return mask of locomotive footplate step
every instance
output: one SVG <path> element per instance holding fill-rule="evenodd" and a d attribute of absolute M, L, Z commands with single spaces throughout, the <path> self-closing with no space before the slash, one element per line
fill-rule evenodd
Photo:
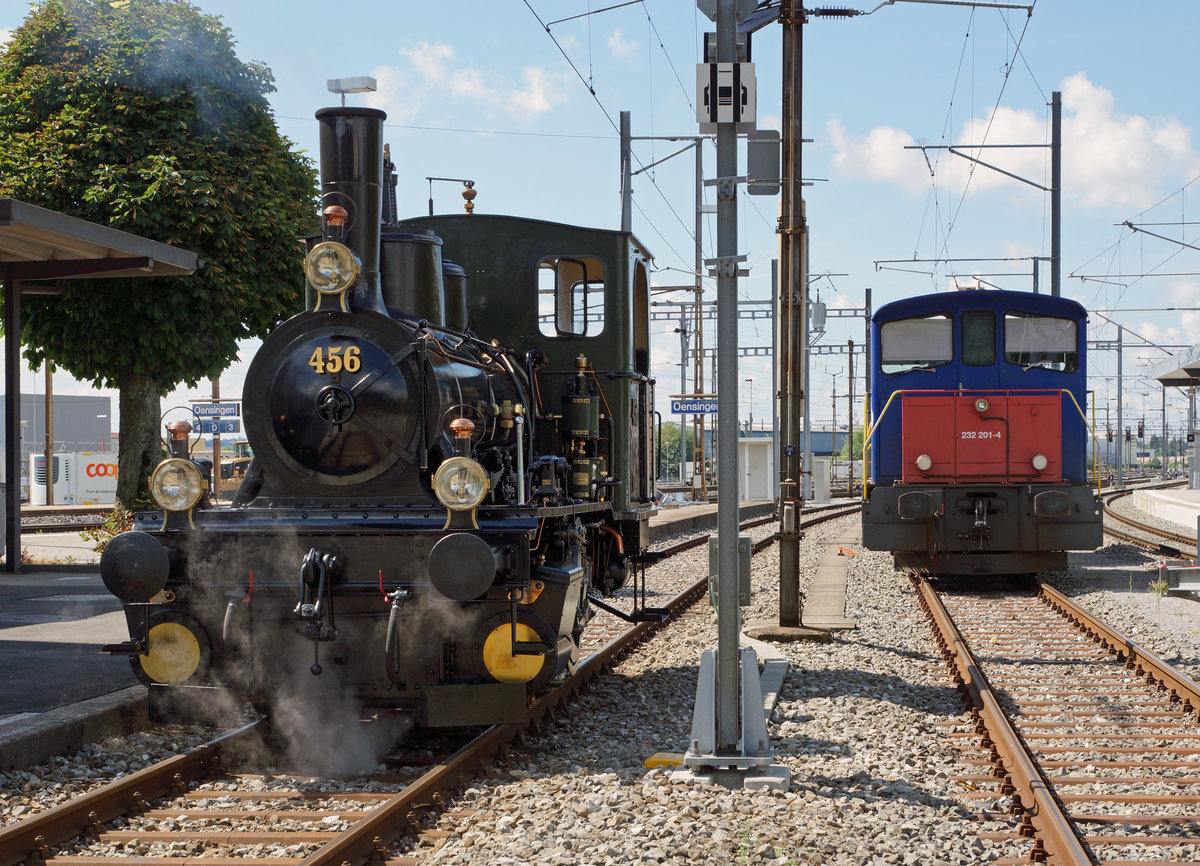
<path fill-rule="evenodd" d="M 632 623 L 649 622 L 662 622 L 669 618 L 670 612 L 667 608 L 649 607 L 636 608 L 630 612 L 626 612 L 592 595 L 588 595 L 589 602 L 624 621 Z"/>

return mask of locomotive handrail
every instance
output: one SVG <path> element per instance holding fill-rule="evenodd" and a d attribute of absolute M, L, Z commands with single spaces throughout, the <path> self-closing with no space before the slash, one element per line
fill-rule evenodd
<path fill-rule="evenodd" d="M 1098 456 L 1098 438 L 1093 425 L 1089 423 L 1085 413 L 1076 399 L 1073 393 L 1068 389 L 1060 389 L 1070 396 L 1085 425 L 1092 435 L 1093 455 L 1093 465 Z M 1098 472 L 1094 472 L 1097 495 L 1100 493 L 1100 480 Z M 1085 470 L 1085 479 L 1086 477 L 1086 468 Z"/>

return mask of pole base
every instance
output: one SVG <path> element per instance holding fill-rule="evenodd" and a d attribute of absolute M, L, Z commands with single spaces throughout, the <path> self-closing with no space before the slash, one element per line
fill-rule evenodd
<path fill-rule="evenodd" d="M 774 642 L 785 642 L 808 641 L 819 643 L 829 643 L 833 639 L 831 630 L 802 626 L 785 626 L 768 621 L 749 624 L 743 631 L 748 637 L 758 640 Z"/>
<path fill-rule="evenodd" d="M 732 788 L 757 787 L 786 790 L 790 784 L 790 773 L 785 766 L 774 763 L 774 757 L 769 745 L 766 724 L 768 714 L 760 680 L 757 655 L 752 647 L 740 647 L 740 737 L 735 747 L 722 749 L 717 745 L 717 724 L 716 649 L 705 649 L 701 655 L 690 748 L 683 756 L 684 769 L 676 774 L 691 774 L 699 780 Z"/>

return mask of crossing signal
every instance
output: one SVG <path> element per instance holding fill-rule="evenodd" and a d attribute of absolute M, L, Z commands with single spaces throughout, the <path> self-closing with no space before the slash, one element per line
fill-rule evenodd
<path fill-rule="evenodd" d="M 1144 439 L 1144 421 L 1139 421 L 1137 427 L 1137 435 L 1138 439 Z"/>
<path fill-rule="evenodd" d="M 1129 427 L 1125 427 L 1125 441 L 1127 442 L 1131 441 L 1131 431 Z"/>

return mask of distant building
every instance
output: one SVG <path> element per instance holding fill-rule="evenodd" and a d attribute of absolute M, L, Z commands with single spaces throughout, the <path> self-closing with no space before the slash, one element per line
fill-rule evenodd
<path fill-rule="evenodd" d="M 94 395 L 52 395 L 54 447 L 57 452 L 89 452 L 118 450 L 112 432 L 113 413 L 111 397 Z M 46 423 L 44 394 L 22 394 L 20 410 L 21 428 L 21 452 L 26 453 L 42 453 L 45 449 Z M 5 412 L 6 398 L 0 395 L 0 413 Z M 0 426 L 0 441 L 4 437 Z"/>

